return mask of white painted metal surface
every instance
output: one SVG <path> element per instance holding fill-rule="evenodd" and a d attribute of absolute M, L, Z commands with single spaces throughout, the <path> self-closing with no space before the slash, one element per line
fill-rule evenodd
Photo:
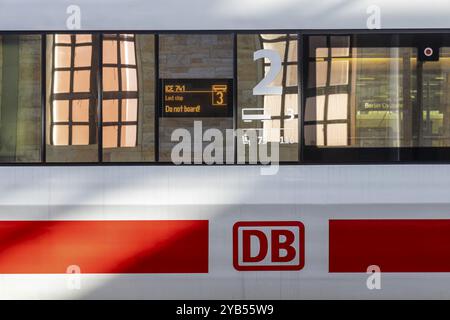
<path fill-rule="evenodd" d="M 0 298 L 21 298 L 44 299 L 48 298 L 203 299 L 253 299 L 426 298 L 450 298 L 450 274 L 439 273 L 431 274 L 382 274 L 382 290 L 367 290 L 365 274 L 328 274 L 328 220 L 342 218 L 450 218 L 450 165 L 365 165 L 361 166 L 283 166 L 275 176 L 261 176 L 258 166 L 194 167 L 138 167 L 0 167 L 0 220 L 110 220 L 209 219 L 209 273 L 192 275 L 180 274 L 102 275 L 82 274 L 82 290 L 68 291 L 65 275 L 0 275 Z M 81 7 L 81 30 L 227 30 L 250 29 L 367 29 L 368 6 L 375 5 L 381 9 L 381 29 L 398 28 L 449 28 L 450 1 L 436 0 L 427 3 L 417 0 L 333 0 L 319 1 L 297 0 L 171 0 L 157 1 L 135 0 L 79 0 L 75 2 L 70 0 L 0 0 L 0 30 L 66 30 L 67 6 L 74 4 Z M 306 230 L 306 257 L 304 270 L 289 272 L 238 272 L 232 266 L 232 225 L 241 220 L 297 220 L 304 223 Z"/>
<path fill-rule="evenodd" d="M 187 1 L 179 0 L 94 0 L 42 0 L 38 1 L 28 0 L 0 0 L 0 30 L 66 30 L 67 6 L 78 5 L 81 9 L 82 19 L 81 28 L 85 30 L 107 29 L 112 30 L 188 30 L 264 29 L 367 29 L 368 8 L 374 5 L 380 7 L 381 19 L 381 28 L 450 28 L 448 16 L 450 9 L 450 2 L 446 0 L 434 0 L 427 2 L 420 0 L 326 0 L 319 1 L 299 0 L 194 0 Z"/>
<path fill-rule="evenodd" d="M 450 218 L 450 165 L 392 165 L 378 166 L 366 165 L 362 166 L 283 166 L 276 176 L 261 176 L 258 166 L 202 167 L 32 167 L 0 168 L 0 220 L 111 220 L 208 219 L 210 248 L 209 259 L 209 274 L 82 275 L 82 290 L 68 291 L 66 275 L 0 275 L 0 298 L 23 298 L 42 299 L 46 298 L 203 299 L 266 299 L 415 298 L 450 298 L 450 274 L 442 273 L 390 273 L 382 274 L 382 290 L 368 290 L 366 286 L 367 275 L 363 273 L 334 274 L 328 272 L 328 220 L 342 218 L 403 218 L 407 219 L 422 218 Z M 304 222 L 306 232 L 306 250 L 305 267 L 302 271 L 238 272 L 232 266 L 232 225 L 241 220 L 292 220 Z"/>

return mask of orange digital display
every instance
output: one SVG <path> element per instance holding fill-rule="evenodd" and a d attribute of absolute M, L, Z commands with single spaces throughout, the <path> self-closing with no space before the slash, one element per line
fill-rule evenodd
<path fill-rule="evenodd" d="M 162 81 L 163 96 L 161 117 L 232 117 L 232 85 L 232 79 L 166 79 Z"/>

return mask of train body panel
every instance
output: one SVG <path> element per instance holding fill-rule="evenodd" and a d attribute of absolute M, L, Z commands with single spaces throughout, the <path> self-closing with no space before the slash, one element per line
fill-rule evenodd
<path fill-rule="evenodd" d="M 0 169 L 0 299 L 450 299 L 450 247 L 447 236 L 450 213 L 450 156 L 443 112 L 440 104 L 426 116 L 434 125 L 423 125 L 424 138 L 411 143 L 426 153 L 428 138 L 433 148 L 428 163 L 420 163 L 420 152 L 405 150 L 415 164 L 405 164 L 397 147 L 407 139 L 400 136 L 401 119 L 389 116 L 400 109 L 400 86 L 412 109 L 419 90 L 414 85 L 429 89 L 440 86 L 435 95 L 448 97 L 450 65 L 436 62 L 432 49 L 445 48 L 436 58 L 448 63 L 450 39 L 444 34 L 449 27 L 449 0 L 436 0 L 431 4 L 416 0 L 361 0 L 357 1 L 255 0 L 77 1 L 76 7 L 69 1 L 0 1 L 0 29 L 2 34 L 14 37 L 7 44 L 15 50 L 4 50 L 5 61 L 19 64 L 18 54 L 24 55 L 25 68 L 15 70 L 17 78 L 24 77 L 23 85 L 36 99 L 39 89 L 43 97 L 31 108 L 20 113 L 27 122 L 35 116 L 35 110 L 45 110 L 25 152 L 37 155 L 30 163 L 3 162 Z M 267 65 L 253 66 L 255 52 L 282 50 L 285 61 L 279 61 L 279 69 L 293 67 L 296 82 L 289 89 L 298 105 L 290 120 L 297 119 L 296 145 L 289 154 L 295 164 L 280 165 L 275 175 L 265 175 L 260 165 L 176 165 L 158 163 L 159 129 L 154 118 L 160 107 L 157 95 L 163 79 L 181 78 L 219 79 L 235 86 L 250 86 L 239 92 L 237 87 L 229 98 L 232 111 L 223 124 L 234 129 L 239 121 L 237 112 L 248 105 L 235 105 L 239 98 L 251 101 L 252 88 L 263 82 Z M 81 124 L 101 129 L 86 138 L 88 146 L 79 154 L 97 158 L 87 165 L 79 165 L 79 156 L 69 150 L 73 145 L 68 132 L 64 151 L 58 154 L 56 144 L 45 130 L 56 130 L 61 123 L 49 122 L 50 98 L 63 105 L 65 94 L 50 88 L 54 83 L 46 74 L 70 71 L 75 73 L 75 57 L 58 71 L 54 63 L 65 64 L 51 55 L 70 45 L 72 57 L 80 47 L 88 47 L 88 64 L 79 63 L 83 72 L 96 68 L 89 58 L 96 52 L 100 61 L 100 47 L 111 41 L 111 33 L 116 32 L 112 39 L 132 57 L 125 73 L 143 66 L 147 74 L 139 79 L 136 71 L 131 81 L 137 92 L 117 93 L 116 100 L 125 96 L 146 101 L 146 139 L 152 150 L 145 150 L 137 156 L 147 159 L 141 162 L 103 163 L 99 159 L 108 153 L 96 139 L 102 131 L 96 114 L 97 92 L 91 97 L 93 109 Z M 361 103 L 362 113 L 390 111 L 367 124 L 360 141 L 373 134 L 376 138 L 366 143 L 370 154 L 366 159 L 355 143 L 350 159 L 378 160 L 377 148 L 369 148 L 389 136 L 379 150 L 389 161 L 358 162 L 348 165 L 326 165 L 334 160 L 314 154 L 311 162 L 302 165 L 300 157 L 306 149 L 301 137 L 306 98 L 301 95 L 316 88 L 310 97 L 319 101 L 319 91 L 327 86 L 334 93 L 335 105 L 352 100 L 344 95 L 358 89 L 355 68 L 348 67 L 357 59 L 351 54 L 361 54 L 362 68 L 379 67 L 383 86 L 396 97 L 371 101 L 373 92 L 367 92 L 367 103 Z M 398 244 L 398 255 L 387 245 L 368 241 L 377 237 L 356 232 L 355 239 L 367 239 L 359 245 L 350 243 L 348 255 L 345 247 L 337 248 L 330 238 L 351 241 L 343 229 L 333 229 L 335 220 L 361 225 L 375 221 L 401 221 L 379 228 Z M 212 38 L 194 39 L 189 55 L 195 70 L 186 70 L 182 56 L 169 47 L 190 33 L 213 34 Z M 155 234 L 110 231 L 132 222 L 148 224 Z M 73 36 L 56 41 L 51 32 L 96 33 L 87 41 Z M 409 230 L 417 230 L 417 239 L 411 242 L 426 253 L 414 259 L 414 247 L 403 241 Z M 158 75 L 161 34 L 166 36 L 165 56 L 166 72 Z M 317 128 L 308 146 L 313 153 L 326 146 Z M 356 116 L 345 123 L 336 107 L 329 126 L 355 124 Z M 376 45 L 354 35 L 367 33 L 372 36 L 387 33 Z M 311 78 L 312 87 L 307 87 L 306 66 L 311 67 L 317 64 L 317 79 Z M 334 140 L 338 155 L 356 137 Z M 371 287 L 372 266 L 380 266 L 378 287 Z M 387 117 L 393 125 L 378 131 L 370 127 Z M 151 222 L 170 221 L 175 223 L 173 229 L 152 227 Z M 252 66 L 240 73 L 253 76 L 238 84 L 238 67 L 244 65 Z M 135 126 L 134 147 L 138 144 L 138 111 L 130 124 Z M 375 78 L 370 72 L 359 77 L 363 87 Z M 370 260 L 372 250 L 382 257 L 396 263 L 386 264 L 378 258 Z M 283 260 L 282 252 L 295 254 L 295 262 Z M 79 27 L 71 28 L 73 14 L 81 18 Z M 422 67 L 427 58 L 436 63 L 435 69 Z M 118 133 L 110 146 L 118 148 L 122 138 Z M 318 40 L 316 51 L 300 50 Z M 318 114 L 308 125 L 323 126 Z M 111 68 L 119 68 L 120 47 Z M 41 84 L 31 68 L 41 69 Z M 21 33 L 36 33 L 37 38 L 19 37 Z M 370 257 L 361 264 L 353 254 Z M 428 36 L 413 37 L 426 32 L 434 33 L 429 44 Z M 430 56 L 422 58 L 420 49 L 431 50 Z M 410 137 L 419 124 L 411 120 Z M 311 34 L 323 34 L 324 39 L 310 39 Z M 210 52 L 208 45 L 218 48 L 216 56 Z M 17 103 L 27 100 L 18 94 L 14 98 Z M 195 52 L 196 46 L 204 46 L 200 56 Z M 111 157 L 128 156 L 120 150 Z M 197 222 L 201 224 L 200 230 L 188 225 Z M 56 158 L 55 163 L 46 163 L 50 155 Z M 286 46 L 269 46 L 276 40 Z M 95 84 L 102 89 L 103 81 L 95 79 Z M 59 257 L 66 257 L 70 263 L 62 264 Z M 130 53 L 131 48 L 141 50 L 138 55 Z M 138 82 L 146 88 L 138 93 Z M 123 33 L 140 33 L 141 38 Z M 398 81 L 405 69 L 405 81 Z M 78 256 L 87 257 L 85 262 L 79 262 Z M 254 38 L 237 37 L 250 33 Z M 221 40 L 215 34 L 228 35 Z M 416 84 L 407 84 L 414 77 Z M 68 254 L 74 252 L 73 262 Z"/>
<path fill-rule="evenodd" d="M 369 275 L 364 272 L 334 273 L 329 271 L 329 221 L 337 219 L 450 219 L 449 188 L 450 170 L 444 165 L 367 166 L 282 166 L 276 176 L 261 176 L 259 166 L 203 167 L 136 166 L 128 167 L 30 167 L 0 168 L 2 196 L 0 220 L 40 221 L 181 220 L 207 220 L 209 225 L 208 273 L 132 274 L 111 273 L 101 274 L 84 274 L 81 267 L 81 286 L 79 290 L 71 290 L 67 288 L 68 275 L 62 270 L 61 274 L 2 274 L 0 278 L 0 297 L 5 298 L 68 298 L 211 299 L 311 299 L 366 298 L 370 299 L 393 298 L 449 298 L 448 281 L 450 276 L 446 273 L 385 273 L 381 270 L 382 290 L 368 290 L 366 282 Z M 300 221 L 305 227 L 304 269 L 293 271 L 238 271 L 233 266 L 233 224 L 244 221 Z M 6 254 L 29 242 L 39 241 L 19 233 L 16 239 L 2 250 Z"/>
<path fill-rule="evenodd" d="M 432 6 L 418 0 L 411 1 L 403 0 L 396 1 L 380 0 L 374 1 L 364 0 L 355 2 L 338 0 L 330 0 L 315 2 L 304 0 L 260 1 L 253 0 L 231 1 L 224 0 L 216 1 L 194 0 L 188 2 L 179 0 L 163 1 L 146 1 L 142 0 L 130 2 L 117 1 L 78 1 L 76 5 L 81 8 L 83 16 L 82 30 L 202 30 L 313 29 L 367 29 L 367 20 L 377 10 L 381 11 L 381 29 L 398 29 L 449 28 L 448 17 L 449 3 L 445 0 L 434 0 Z M 8 10 L 0 11 L 0 30 L 66 30 L 66 12 L 72 3 L 50 0 L 45 0 L 37 4 L 30 1 L 18 1 L 8 3 Z"/>

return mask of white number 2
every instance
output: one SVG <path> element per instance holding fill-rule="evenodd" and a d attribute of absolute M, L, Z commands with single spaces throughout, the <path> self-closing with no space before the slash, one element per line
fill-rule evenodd
<path fill-rule="evenodd" d="M 253 91 L 253 95 L 282 95 L 282 86 L 269 86 L 276 78 L 279 73 L 282 69 L 281 59 L 277 51 L 268 49 L 262 49 L 254 52 L 254 61 L 260 59 L 267 58 L 270 63 L 270 67 L 268 72 L 266 76 L 254 87 Z"/>

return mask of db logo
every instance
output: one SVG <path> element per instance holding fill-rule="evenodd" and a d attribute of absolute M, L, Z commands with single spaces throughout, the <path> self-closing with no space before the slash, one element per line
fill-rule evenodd
<path fill-rule="evenodd" d="M 233 264 L 235 269 L 241 271 L 270 270 L 301 270 L 304 265 L 305 248 L 304 241 L 305 236 L 304 231 L 304 227 L 301 222 L 289 221 L 282 221 L 278 222 L 238 222 L 233 225 Z"/>

